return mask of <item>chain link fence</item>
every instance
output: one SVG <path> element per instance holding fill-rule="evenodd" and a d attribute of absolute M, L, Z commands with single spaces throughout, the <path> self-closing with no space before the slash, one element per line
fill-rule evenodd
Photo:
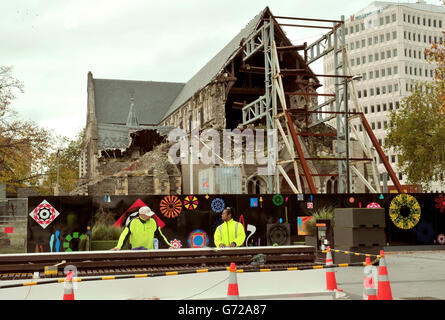
<path fill-rule="evenodd" d="M 27 226 L 27 222 L 28 198 L 11 198 L 9 199 L 0 199 L 0 253 L 26 253 Z"/>

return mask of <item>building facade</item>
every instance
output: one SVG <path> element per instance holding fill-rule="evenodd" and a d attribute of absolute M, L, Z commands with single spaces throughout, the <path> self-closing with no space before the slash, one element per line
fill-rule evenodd
<path fill-rule="evenodd" d="M 418 1 L 414 3 L 400 3 L 376 1 L 358 12 L 345 21 L 346 30 L 345 35 L 345 42 L 351 75 L 360 75 L 361 79 L 353 83 L 355 90 L 349 97 L 350 110 L 355 111 L 353 96 L 355 94 L 360 108 L 365 114 L 381 146 L 384 146 L 390 120 L 390 111 L 398 109 L 403 98 L 409 96 L 417 81 L 432 81 L 434 73 L 435 65 L 426 61 L 425 49 L 442 40 L 445 23 L 445 7 L 436 5 L 428 4 L 424 1 Z M 398 158 L 395 152 L 388 152 L 387 157 L 402 184 L 410 192 L 420 191 L 413 186 L 408 186 L 406 177 L 398 170 Z M 324 72 L 333 72 L 333 55 L 324 58 Z M 335 87 L 335 82 L 333 78 L 325 78 L 325 92 L 332 93 Z M 431 192 L 445 192 L 445 185 L 438 182 L 433 182 Z M 382 173 L 386 171 L 380 158 L 378 160 L 381 181 L 386 177 Z M 350 123 L 360 132 L 364 132 L 362 126 L 354 119 Z M 392 188 L 392 182 L 388 177 L 388 187 Z"/>

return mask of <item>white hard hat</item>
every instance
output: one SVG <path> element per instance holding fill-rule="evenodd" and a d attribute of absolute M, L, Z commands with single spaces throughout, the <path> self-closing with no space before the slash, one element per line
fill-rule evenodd
<path fill-rule="evenodd" d="M 139 209 L 139 214 L 143 214 L 149 216 L 155 215 L 154 214 L 154 213 L 149 207 L 145 206 Z"/>

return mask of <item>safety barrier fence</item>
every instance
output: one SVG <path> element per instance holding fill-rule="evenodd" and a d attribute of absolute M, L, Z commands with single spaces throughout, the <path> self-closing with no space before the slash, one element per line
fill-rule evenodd
<path fill-rule="evenodd" d="M 72 282 L 86 282 L 91 281 L 112 280 L 127 279 L 146 278 L 163 276 L 167 276 L 202 273 L 221 271 L 230 271 L 230 267 L 220 267 L 222 268 L 205 269 L 183 270 L 180 271 L 164 272 L 145 274 L 124 275 L 112 276 L 108 276 L 85 278 L 73 278 Z M 307 270 L 337 268 L 356 266 L 366 266 L 366 262 L 360 262 L 358 263 L 349 263 L 326 265 L 305 266 L 299 267 L 277 268 L 271 268 L 267 269 L 263 268 L 241 269 L 236 269 L 236 273 L 263 272 L 286 271 L 296 271 Z M 0 286 L 0 289 L 23 287 L 59 283 L 65 282 L 65 278 L 58 278 L 60 279 L 55 279 L 43 281 L 34 281 Z"/>
<path fill-rule="evenodd" d="M 382 257 L 379 255 L 369 254 L 353 252 L 340 250 L 331 248 L 330 250 L 331 252 L 342 253 L 346 254 L 359 256 L 362 255 L 368 257 L 373 257 L 373 256 L 378 258 Z M 323 250 L 322 253 L 326 253 L 329 251 L 327 250 Z"/>

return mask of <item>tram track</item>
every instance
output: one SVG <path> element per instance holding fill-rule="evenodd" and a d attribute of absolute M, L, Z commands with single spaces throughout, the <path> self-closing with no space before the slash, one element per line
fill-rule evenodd
<path fill-rule="evenodd" d="M 282 247 L 250 247 L 217 249 L 213 248 L 181 249 L 167 249 L 144 251 L 107 251 L 85 252 L 53 253 L 14 254 L 6 255 L 0 255 L 0 280 L 9 280 L 32 279 L 37 271 L 40 278 L 57 278 L 64 277 L 64 267 L 69 266 L 75 266 L 79 277 L 168 272 L 195 269 L 214 269 L 228 267 L 232 261 L 240 268 L 247 270 L 258 267 L 269 268 L 309 267 L 315 265 L 315 251 L 313 247 L 305 246 L 284 246 Z M 52 274 L 45 274 L 45 267 L 52 266 L 63 263 L 57 267 L 57 271 Z"/>

